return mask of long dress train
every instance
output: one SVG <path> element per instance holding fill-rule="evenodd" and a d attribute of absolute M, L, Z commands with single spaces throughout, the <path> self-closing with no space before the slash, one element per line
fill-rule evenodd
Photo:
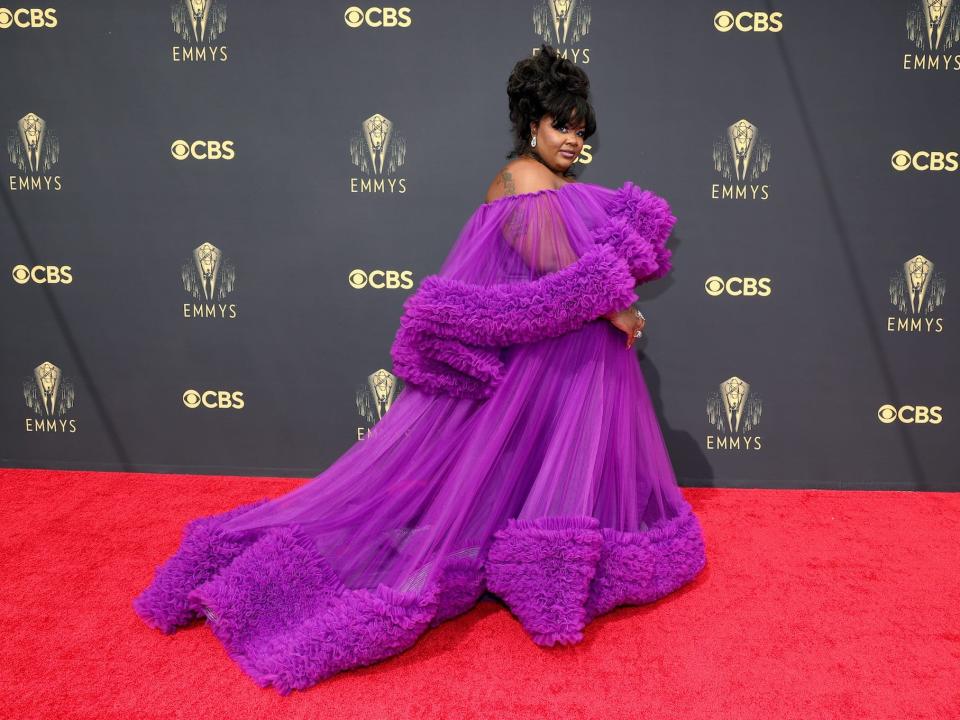
<path fill-rule="evenodd" d="M 618 606 L 652 602 L 692 580 L 706 564 L 701 525 L 681 494 L 635 353 L 625 348 L 624 335 L 600 315 L 636 301 L 635 285 L 663 276 L 671 267 L 666 241 L 675 221 L 665 200 L 628 182 L 618 189 L 583 183 L 506 197 L 480 205 L 465 225 L 438 274 L 425 279 L 407 302 L 393 348 L 394 372 L 408 383 L 376 426 L 318 476 L 279 498 L 261 500 L 187 523 L 179 550 L 156 570 L 152 584 L 133 600 L 134 611 L 149 625 L 167 633 L 202 617 L 238 665 L 259 685 L 285 694 L 352 667 L 369 664 L 408 649 L 425 630 L 470 609 L 485 590 L 500 597 L 537 644 L 577 643 L 590 620 Z"/>

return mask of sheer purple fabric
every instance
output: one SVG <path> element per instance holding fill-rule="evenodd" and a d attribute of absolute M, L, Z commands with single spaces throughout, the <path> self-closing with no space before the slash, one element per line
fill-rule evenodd
<path fill-rule="evenodd" d="M 187 524 L 179 551 L 158 568 L 153 582 L 132 604 L 142 620 L 166 633 L 203 616 L 230 655 L 259 684 L 286 694 L 348 668 L 371 663 L 404 650 L 428 628 L 471 608 L 485 590 L 501 597 L 537 644 L 578 643 L 589 620 L 618 606 L 654 601 L 693 579 L 706 563 L 701 526 L 679 489 L 635 352 L 624 348 L 625 336 L 600 315 L 635 302 L 634 285 L 663 276 L 671 267 L 666 241 L 675 221 L 665 200 L 628 182 L 616 190 L 583 182 L 483 203 L 468 220 L 437 275 L 426 278 L 408 300 L 393 347 L 394 372 L 408 384 L 365 440 L 355 443 L 321 474 L 281 498 L 265 499 Z"/>

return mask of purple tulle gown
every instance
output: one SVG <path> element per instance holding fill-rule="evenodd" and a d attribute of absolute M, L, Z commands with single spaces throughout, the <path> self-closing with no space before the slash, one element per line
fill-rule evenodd
<path fill-rule="evenodd" d="M 692 580 L 706 564 L 701 526 L 679 489 L 634 349 L 625 348 L 626 335 L 601 316 L 636 301 L 635 285 L 664 276 L 671 266 L 666 240 L 676 220 L 665 200 L 628 182 L 616 190 L 587 182 L 505 197 L 480 205 L 468 220 L 443 265 L 408 298 L 393 348 L 394 371 L 407 385 L 366 439 L 356 442 L 324 472 L 280 498 L 261 500 L 186 524 L 180 549 L 157 569 L 152 584 L 133 600 L 134 611 L 149 625 L 167 633 L 203 617 L 230 656 L 259 685 L 285 694 L 352 667 L 370 664 L 409 648 L 424 631 L 470 609 L 486 590 L 502 599 L 536 644 L 580 642 L 586 623 L 618 606 L 652 602 Z"/>

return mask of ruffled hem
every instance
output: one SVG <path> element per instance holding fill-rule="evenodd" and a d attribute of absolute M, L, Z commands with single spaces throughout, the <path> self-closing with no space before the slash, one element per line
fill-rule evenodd
<path fill-rule="evenodd" d="M 166 633 L 204 616 L 231 658 L 261 687 L 273 686 L 283 696 L 341 671 L 385 659 L 409 648 L 424 631 L 472 608 L 486 589 L 502 598 L 536 643 L 547 646 L 580 642 L 587 622 L 617 606 L 652 602 L 690 581 L 706 564 L 700 523 L 687 505 L 679 515 L 654 528 L 634 533 L 599 527 L 598 519 L 587 516 L 511 519 L 495 533 L 487 555 L 449 557 L 428 587 L 404 593 L 381 583 L 374 589 L 347 589 L 315 545 L 297 524 L 269 528 L 257 536 L 223 532 L 220 524 L 269 500 L 263 499 L 219 515 L 202 518 L 187 525 L 180 550 L 158 569 L 153 583 L 132 601 L 133 609 L 149 625 Z"/>
<path fill-rule="evenodd" d="M 692 580 L 706 564 L 702 529 L 696 516 L 687 504 L 679 514 L 646 531 L 632 532 L 600 527 L 598 519 L 588 516 L 509 519 L 505 528 L 497 531 L 485 564 L 487 589 L 503 598 L 535 642 L 542 645 L 567 644 L 581 641 L 584 627 L 596 617 L 622 605 L 645 604 L 656 600 Z"/>
<path fill-rule="evenodd" d="M 623 186 L 615 191 L 607 207 L 608 219 L 593 229 L 591 236 L 595 244 L 612 246 L 618 255 L 626 260 L 638 285 L 665 276 L 672 267 L 672 252 L 665 245 L 677 220 L 666 200 L 652 192 L 641 188 L 630 181 L 626 181 Z"/>

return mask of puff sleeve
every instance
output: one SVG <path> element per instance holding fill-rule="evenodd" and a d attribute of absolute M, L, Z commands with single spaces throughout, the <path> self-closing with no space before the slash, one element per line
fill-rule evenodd
<path fill-rule="evenodd" d="M 672 267 L 672 253 L 666 246 L 666 242 L 677 220 L 668 202 L 662 197 L 628 181 L 612 195 L 607 207 L 608 219 L 593 230 L 592 236 L 595 243 L 613 248 L 617 254 L 628 262 L 631 272 L 639 284 L 665 276 Z"/>

